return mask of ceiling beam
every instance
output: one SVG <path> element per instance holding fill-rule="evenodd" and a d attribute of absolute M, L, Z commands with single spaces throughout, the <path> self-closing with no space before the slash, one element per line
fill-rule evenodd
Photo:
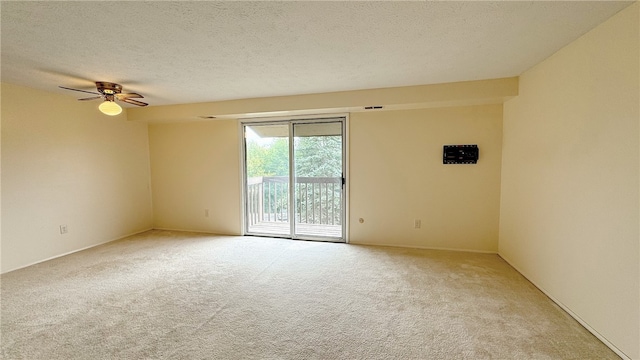
<path fill-rule="evenodd" d="M 180 122 L 204 120 L 208 117 L 221 119 L 318 114 L 365 111 L 366 106 L 382 106 L 382 111 L 391 110 L 488 104 L 498 104 L 518 95 L 518 77 L 427 85 L 322 93 L 233 100 L 175 105 L 151 106 L 143 108 L 127 108 L 128 120 L 146 122 Z"/>

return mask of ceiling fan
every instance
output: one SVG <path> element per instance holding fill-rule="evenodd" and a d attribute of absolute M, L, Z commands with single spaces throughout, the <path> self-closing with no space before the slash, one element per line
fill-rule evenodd
<path fill-rule="evenodd" d="M 116 100 L 139 106 L 146 106 L 149 104 L 133 99 L 138 98 L 144 98 L 143 96 L 137 93 L 122 93 L 122 87 L 120 84 L 98 81 L 100 82 L 95 82 L 97 92 L 88 91 L 60 86 L 59 87 L 63 89 L 93 94 L 98 96 L 77 99 L 83 101 L 100 99 L 104 99 L 104 102 L 99 106 L 99 110 L 105 114 L 113 116 L 122 113 L 122 108 L 114 101 Z"/>

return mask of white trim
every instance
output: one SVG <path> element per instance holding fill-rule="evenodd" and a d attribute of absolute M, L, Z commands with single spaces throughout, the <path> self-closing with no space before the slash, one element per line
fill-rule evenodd
<path fill-rule="evenodd" d="M 344 214 L 343 238 L 345 243 L 350 243 L 350 171 L 350 154 L 349 150 L 350 144 L 350 113 L 344 114 L 343 132 L 343 160 L 344 164 L 343 164 L 345 183 L 343 196 L 344 196 L 343 208 Z"/>
<path fill-rule="evenodd" d="M 289 127 L 289 136 L 293 136 L 293 126 L 296 124 L 329 122 L 334 120 L 342 122 L 342 134 L 343 144 L 342 148 L 343 166 L 342 175 L 345 180 L 345 186 L 343 187 L 342 206 L 343 217 L 342 234 L 342 239 L 333 241 L 329 238 L 318 238 L 316 239 L 311 237 L 299 238 L 295 236 L 294 223 L 291 223 L 290 236 L 281 236 L 284 238 L 331 242 L 349 243 L 349 135 L 348 131 L 349 125 L 349 113 L 342 112 L 338 113 L 329 113 L 302 115 L 296 115 L 272 117 L 243 118 L 239 119 L 241 155 L 240 155 L 241 187 L 241 236 L 260 236 L 273 237 L 273 234 L 267 234 L 249 233 L 246 222 L 247 210 L 247 206 L 246 191 L 247 187 L 246 170 L 246 141 L 244 131 L 245 127 L 254 124 L 266 125 L 269 124 L 282 124 L 287 123 Z M 289 143 L 289 163 L 290 169 L 294 169 L 293 142 Z M 293 183 L 293 175 L 290 171 L 290 192 L 292 191 Z M 292 205 L 295 200 L 291 196 L 289 207 L 293 211 Z"/>
<path fill-rule="evenodd" d="M 411 249 L 428 250 L 446 251 L 465 252 L 475 253 L 488 254 L 498 255 L 498 251 L 494 251 L 471 249 L 450 248 L 436 247 L 423 246 L 411 245 L 389 244 L 370 243 L 360 242 L 350 242 L 350 244 L 355 245 L 372 246 L 391 247 Z"/>
<path fill-rule="evenodd" d="M 207 230 L 191 230 L 187 229 L 171 228 L 163 228 L 155 227 L 151 230 L 170 231 L 192 233 L 207 234 L 224 237 L 230 237 L 245 236 L 243 235 L 235 234 L 231 234 L 215 232 Z"/>
<path fill-rule="evenodd" d="M 338 118 L 348 117 L 349 113 L 345 112 L 341 112 L 337 113 L 323 113 L 304 115 L 277 116 L 267 117 L 257 117 L 243 118 L 237 119 L 242 123 L 249 123 L 272 122 L 294 121 L 303 120 L 320 120 Z"/>
<path fill-rule="evenodd" d="M 125 235 L 98 243 L 64 253 L 30 263 L 26 265 L 20 266 L 16 268 L 11 269 L 1 273 L 4 274 L 25 268 L 48 261 L 69 255 L 78 252 L 86 250 L 95 247 L 123 239 L 128 237 L 146 232 L 155 229 L 153 228 L 148 228 L 143 230 L 142 230 Z"/>
<path fill-rule="evenodd" d="M 553 296 L 535 282 L 528 277 L 521 271 L 510 261 L 502 254 L 498 253 L 498 255 L 501 258 L 543 293 L 552 301 L 556 304 L 573 318 L 586 329 L 624 360 L 633 360 L 625 354 L 596 330 L 588 324 L 588 323 L 575 313 L 567 306 Z"/>
<path fill-rule="evenodd" d="M 295 203 L 297 199 L 295 195 L 295 171 L 296 167 L 295 158 L 295 143 L 294 122 L 291 120 L 287 121 L 286 120 L 288 137 L 288 161 L 289 159 L 288 167 L 289 169 L 288 174 L 289 180 L 288 194 L 289 202 L 288 206 L 289 210 L 287 216 L 289 220 L 289 235 L 292 239 L 295 238 L 296 230 L 296 223 L 295 216 L 297 208 Z"/>
<path fill-rule="evenodd" d="M 245 153 L 246 149 L 245 140 L 245 133 L 244 131 L 245 125 L 242 121 L 238 121 L 240 141 L 239 140 L 240 148 L 240 164 L 239 168 L 240 174 L 241 187 L 240 196 L 240 232 L 241 236 L 246 235 L 246 225 L 245 221 L 246 215 L 246 198 L 245 189 L 247 188 L 246 177 L 245 179 L 246 170 Z"/>

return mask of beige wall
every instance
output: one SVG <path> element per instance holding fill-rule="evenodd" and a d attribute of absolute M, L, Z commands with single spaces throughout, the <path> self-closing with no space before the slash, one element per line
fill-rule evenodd
<path fill-rule="evenodd" d="M 64 96 L 8 84 L 2 84 L 1 134 L 2 158 L 2 239 L 2 273 L 49 258 L 91 246 L 150 228 L 152 224 L 151 199 L 149 181 L 149 158 L 147 124 L 127 122 L 126 115 L 109 117 L 98 112 L 96 103 L 81 103 L 71 96 Z M 68 225 L 68 233 L 61 236 L 59 228 L 63 224 Z"/>
<path fill-rule="evenodd" d="M 154 228 L 201 231 L 222 234 L 238 235 L 241 231 L 241 200 L 239 138 L 237 120 L 216 120 L 207 122 L 196 122 L 181 124 L 149 124 L 154 220 Z M 209 217 L 205 216 L 205 209 L 209 209 Z"/>
<path fill-rule="evenodd" d="M 499 253 L 526 276 L 603 338 L 629 357 L 640 359 L 639 218 L 639 81 L 639 4 L 636 3 L 520 76 L 520 96 L 505 103 Z"/>
<path fill-rule="evenodd" d="M 350 119 L 350 241 L 356 243 L 497 252 L 502 129 L 502 105 L 486 105 L 415 110 L 354 113 Z M 442 165 L 442 147 L 446 144 L 479 144 L 480 158 L 477 165 Z M 421 219 L 421 229 L 414 229 L 414 219 Z M 359 218 L 363 218 L 365 223 L 359 223 Z"/>
<path fill-rule="evenodd" d="M 355 243 L 454 249 L 493 252 L 497 252 L 500 177 L 502 105 L 485 105 L 465 107 L 359 113 L 351 114 L 350 123 L 350 240 Z M 151 124 L 149 128 L 154 216 L 154 228 L 193 230 L 233 235 L 241 233 L 240 139 L 237 120 L 215 120 L 177 124 Z M 477 165 L 442 165 L 442 144 L 479 144 L 482 157 Z M 422 229 L 414 229 L 414 219 L 422 220 Z M 362 225 L 358 221 L 360 216 L 366 220 Z M 205 217 L 205 209 L 209 209 L 209 217 Z"/>

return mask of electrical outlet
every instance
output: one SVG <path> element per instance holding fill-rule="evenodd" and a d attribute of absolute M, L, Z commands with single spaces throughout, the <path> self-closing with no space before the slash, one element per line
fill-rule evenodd
<path fill-rule="evenodd" d="M 209 209 L 205 209 L 204 211 L 204 215 L 205 217 L 209 217 Z"/>
<path fill-rule="evenodd" d="M 421 227 L 421 220 L 419 219 L 415 219 L 414 222 L 414 228 L 416 229 L 420 229 Z"/>
<path fill-rule="evenodd" d="M 64 234 L 68 233 L 68 230 L 67 225 L 60 225 L 60 234 Z"/>

